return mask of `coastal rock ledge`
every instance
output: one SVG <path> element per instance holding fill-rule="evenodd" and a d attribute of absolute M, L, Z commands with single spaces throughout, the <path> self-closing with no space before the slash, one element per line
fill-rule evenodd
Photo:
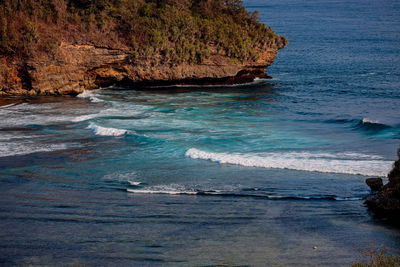
<path fill-rule="evenodd" d="M 45 57 L 31 58 L 25 61 L 8 60 L 0 57 L 0 95 L 76 95 L 87 89 L 94 89 L 115 84 L 141 86 L 177 84 L 181 83 L 202 84 L 214 84 L 223 83 L 227 84 L 249 82 L 257 78 L 268 78 L 265 72 L 266 68 L 272 64 L 278 51 L 286 45 L 287 41 L 283 37 L 281 42 L 277 42 L 274 48 L 267 46 L 257 48 L 259 59 L 252 61 L 239 62 L 210 49 L 212 53 L 210 57 L 198 64 L 186 63 L 174 64 L 170 62 L 163 62 L 163 56 L 157 55 L 142 57 L 136 56 L 128 49 L 115 49 L 108 47 L 101 47 L 90 45 L 73 44 L 61 42 L 52 57 Z"/>
<path fill-rule="evenodd" d="M 367 198 L 365 204 L 374 212 L 379 216 L 387 217 L 392 218 L 398 220 L 400 217 L 400 147 L 398 150 L 398 155 L 399 159 L 395 162 L 392 170 L 388 175 L 389 182 L 383 186 L 379 186 L 382 184 L 382 180 L 379 178 L 371 178 L 366 180 L 367 185 L 369 185 L 374 193 L 372 197 Z"/>
<path fill-rule="evenodd" d="M 275 33 L 273 29 L 260 22 L 257 10 L 249 13 L 240 0 L 174 0 L 162 1 L 128 0 L 121 1 L 53 0 L 28 0 L 24 1 L 4 0 L 0 2 L 0 21 L 3 26 L 0 31 L 0 95 L 75 95 L 87 90 L 116 85 L 131 86 L 135 88 L 158 85 L 185 84 L 226 84 L 251 82 L 256 78 L 268 78 L 264 70 L 273 63 L 279 49 L 285 47 L 288 42 L 286 38 Z"/>

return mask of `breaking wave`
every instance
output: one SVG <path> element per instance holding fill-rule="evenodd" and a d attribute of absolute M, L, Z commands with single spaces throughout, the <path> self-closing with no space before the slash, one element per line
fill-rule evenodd
<path fill-rule="evenodd" d="M 95 96 L 94 95 L 94 90 L 83 90 L 85 91 L 80 94 L 76 96 L 82 98 L 87 98 L 91 100 L 93 102 L 101 102 L 103 101 Z"/>
<path fill-rule="evenodd" d="M 87 128 L 93 130 L 93 131 L 96 135 L 107 136 L 120 136 L 124 135 L 128 133 L 128 130 L 123 129 L 109 128 L 99 126 L 95 124 L 91 123 Z"/>
<path fill-rule="evenodd" d="M 327 120 L 324 122 L 330 123 L 345 124 L 347 123 L 352 125 L 353 129 L 358 130 L 375 133 L 385 130 L 393 128 L 394 127 L 389 125 L 379 122 L 381 121 L 376 120 L 372 120 L 367 118 L 362 118 L 364 119 L 333 119 Z"/>
<path fill-rule="evenodd" d="M 128 180 L 128 183 L 132 186 L 139 186 L 144 183 L 141 182 L 135 181 L 132 181 Z"/>
<path fill-rule="evenodd" d="M 260 154 L 252 153 L 243 154 L 235 153 L 222 153 L 208 152 L 192 148 L 185 153 L 185 156 L 190 158 L 208 160 L 222 164 L 232 164 L 250 167 L 254 167 L 280 169 L 288 169 L 304 171 L 330 173 L 339 173 L 356 175 L 375 176 L 385 176 L 390 170 L 393 162 L 385 160 L 382 157 L 374 155 L 367 155 L 356 153 L 340 153 L 336 154 L 326 153 L 309 153 L 305 152 L 301 153 L 296 152 L 284 153 L 264 153 Z"/>
<path fill-rule="evenodd" d="M 361 128 L 368 131 L 379 131 L 387 129 L 392 128 L 391 126 L 384 124 L 376 120 L 372 120 L 365 118 L 364 118 L 358 122 L 356 126 L 356 128 Z"/>

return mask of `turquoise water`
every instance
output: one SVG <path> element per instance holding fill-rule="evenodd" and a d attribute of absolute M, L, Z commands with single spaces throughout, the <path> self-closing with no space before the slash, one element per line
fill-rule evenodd
<path fill-rule="evenodd" d="M 364 182 L 367 177 L 386 174 L 394 160 L 400 137 L 399 92 L 400 78 L 400 4 L 393 1 L 278 1 L 244 1 L 248 10 L 258 10 L 262 21 L 290 40 L 289 46 L 280 51 L 275 63 L 267 70 L 274 80 L 257 80 L 253 84 L 221 87 L 196 87 L 154 88 L 149 91 L 138 91 L 133 88 L 112 87 L 85 93 L 76 98 L 68 97 L 28 99 L 19 104 L 0 108 L 0 227 L 0 265 L 22 264 L 155 265 L 188 266 L 231 265 L 317 265 L 330 266 L 346 265 L 363 257 L 355 249 L 366 249 L 374 239 L 376 246 L 383 244 L 391 253 L 400 253 L 400 231 L 373 217 L 362 204 L 370 192 Z"/>

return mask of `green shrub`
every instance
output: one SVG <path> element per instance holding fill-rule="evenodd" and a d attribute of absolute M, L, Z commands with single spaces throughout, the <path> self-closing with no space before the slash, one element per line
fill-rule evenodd
<path fill-rule="evenodd" d="M 241 62 L 258 58 L 255 48 L 265 45 L 272 47 L 278 47 L 279 42 L 288 42 L 278 35 L 270 28 L 259 22 L 257 13 L 250 13 L 246 11 L 240 0 L 109 0 L 26 0 L 22 1 L 8 0 L 1 0 L 0 5 L 0 53 L 9 55 L 26 51 L 30 48 L 43 47 L 58 40 L 69 40 L 73 42 L 86 41 L 94 44 L 98 43 L 112 45 L 121 43 L 135 51 L 140 55 L 149 55 L 155 51 L 160 52 L 169 60 L 177 63 L 185 61 L 190 62 L 200 62 L 209 57 L 211 53 L 207 48 L 211 45 L 228 56 Z"/>
<path fill-rule="evenodd" d="M 369 258 L 369 260 L 367 261 L 354 262 L 351 266 L 354 267 L 400 267 L 400 255 L 391 255 L 387 254 L 385 249 L 382 246 L 376 249 L 373 249 L 374 242 L 372 242 L 369 247 L 366 251 L 359 251 L 360 253 Z"/>
<path fill-rule="evenodd" d="M 353 267 L 400 267 L 400 256 L 388 255 L 387 255 L 383 252 L 378 252 L 377 254 L 372 257 L 371 257 L 370 261 L 366 262 L 356 262 L 351 265 Z"/>

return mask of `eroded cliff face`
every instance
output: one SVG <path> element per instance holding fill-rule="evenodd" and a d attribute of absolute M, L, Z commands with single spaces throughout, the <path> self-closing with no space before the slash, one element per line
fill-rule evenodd
<path fill-rule="evenodd" d="M 9 60 L 0 57 L 0 95 L 59 95 L 65 94 L 76 95 L 87 89 L 93 89 L 114 84 L 121 84 L 139 86 L 158 84 L 189 83 L 235 83 L 252 81 L 255 77 L 266 77 L 265 70 L 274 60 L 278 51 L 286 45 L 286 41 L 282 38 L 282 43 L 278 43 L 275 49 L 267 46 L 255 48 L 259 55 L 258 61 L 244 62 L 237 62 L 212 50 L 211 56 L 199 64 L 182 63 L 178 64 L 166 61 L 164 57 L 160 55 L 144 57 L 137 57 L 127 49 L 113 49 L 106 47 L 97 47 L 93 45 L 83 45 L 61 42 L 51 57 L 33 57 L 26 60 Z"/>

